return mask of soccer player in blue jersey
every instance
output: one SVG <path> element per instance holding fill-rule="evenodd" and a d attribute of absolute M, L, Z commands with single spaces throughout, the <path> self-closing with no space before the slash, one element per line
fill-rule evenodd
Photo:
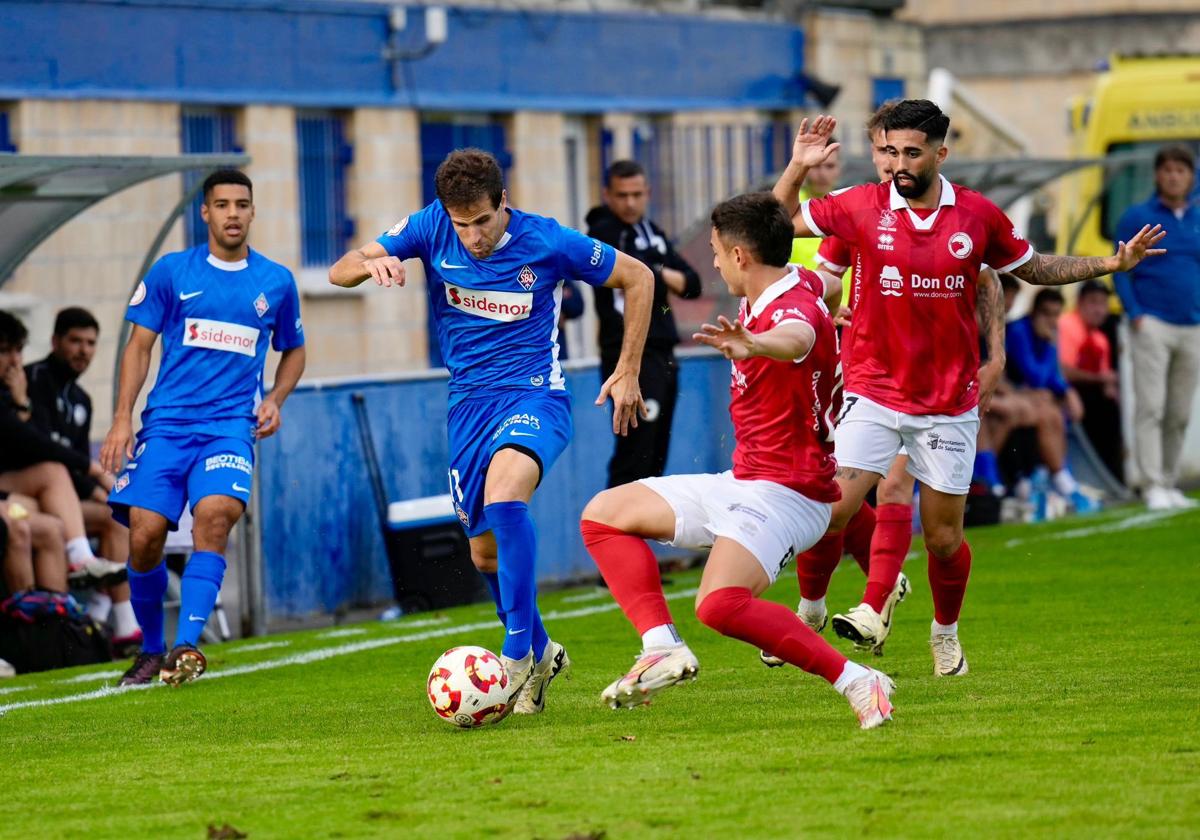
<path fill-rule="evenodd" d="M 211 174 L 204 183 L 201 214 L 208 227 L 208 243 L 159 258 L 134 293 L 125 316 L 134 326 L 121 363 L 117 409 L 101 452 L 101 465 L 116 473 L 128 458 L 108 500 L 116 519 L 129 526 L 131 549 L 128 571 L 132 603 L 144 636 L 142 651 L 120 681 L 120 685 L 147 684 L 157 677 L 176 686 L 201 676 L 208 663 L 196 644 L 215 603 L 226 567 L 224 556 L 229 533 L 249 501 L 254 459 L 254 441 L 272 435 L 280 426 L 280 408 L 304 371 L 305 351 L 297 288 L 290 271 L 247 247 L 254 210 L 251 180 L 241 171 L 225 170 Z M 194 550 L 183 572 L 177 636 L 167 655 L 163 627 L 163 598 L 168 581 L 162 553 L 168 530 L 175 529 L 186 502 L 192 504 Z M 152 349 L 161 334 L 162 352 L 158 378 L 148 396 L 139 432 L 133 436 L 132 411 L 147 375 Z M 269 342 L 281 355 L 272 390 L 263 396 L 263 375 Z"/>
<path fill-rule="evenodd" d="M 449 398 L 450 489 L 457 514 L 469 536 L 473 562 L 487 580 L 505 629 L 502 655 L 510 675 L 510 705 L 516 713 L 533 714 L 544 710 L 546 686 L 570 663 L 564 647 L 549 639 L 535 604 L 536 533 L 527 505 L 542 477 L 566 447 L 572 430 L 570 400 L 558 361 L 557 328 L 563 278 L 621 289 L 625 296 L 625 337 L 614 374 L 603 384 L 596 405 L 613 398 L 613 431 L 624 435 L 644 410 L 637 379 L 653 295 L 653 276 L 645 264 L 549 219 L 510 208 L 497 160 L 477 148 L 454 151 L 440 165 L 435 176 L 436 201 L 400 221 L 377 240 L 345 255 L 330 269 L 330 282 L 340 287 L 353 287 L 370 278 L 383 287 L 405 284 L 404 259 L 422 260 L 443 356 L 450 371 Z"/>

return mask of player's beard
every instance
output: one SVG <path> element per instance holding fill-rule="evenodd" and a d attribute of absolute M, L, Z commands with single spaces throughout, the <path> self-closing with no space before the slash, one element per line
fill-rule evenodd
<path fill-rule="evenodd" d="M 898 194 L 907 199 L 919 198 L 928 190 L 937 172 L 931 170 L 920 173 L 902 173 L 906 178 L 900 179 L 897 174 L 893 174 L 893 180 Z"/>

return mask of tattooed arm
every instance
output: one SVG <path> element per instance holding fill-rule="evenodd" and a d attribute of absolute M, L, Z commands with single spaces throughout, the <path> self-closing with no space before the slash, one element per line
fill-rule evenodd
<path fill-rule="evenodd" d="M 1165 235 L 1160 225 L 1150 226 L 1146 224 L 1129 242 L 1120 242 L 1116 253 L 1108 257 L 1082 257 L 1036 254 L 1024 264 L 1012 270 L 1012 274 L 1034 285 L 1051 286 L 1064 285 L 1112 273 L 1129 271 L 1146 257 L 1165 253 L 1165 249 L 1153 248 Z"/>
<path fill-rule="evenodd" d="M 992 396 L 999 384 L 1006 366 L 1005 335 L 1005 314 L 1003 290 L 996 272 L 989 268 L 980 273 L 976 307 L 976 315 L 980 329 L 987 338 L 988 361 L 979 370 L 980 391 L 980 412 L 986 414 Z"/>

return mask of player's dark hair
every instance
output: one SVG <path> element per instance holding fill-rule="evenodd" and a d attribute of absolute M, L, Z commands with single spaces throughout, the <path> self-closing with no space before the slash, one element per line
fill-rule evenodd
<path fill-rule="evenodd" d="M 789 261 L 794 233 L 792 223 L 783 205 L 769 192 L 757 192 L 737 196 L 718 204 L 711 213 L 711 223 L 725 246 L 741 245 L 747 248 L 760 263 L 774 267 L 785 267 Z"/>
<path fill-rule="evenodd" d="M 1019 279 L 1014 275 L 1008 272 L 1000 272 L 998 274 L 1001 287 L 1005 293 L 1018 290 L 1020 287 Z"/>
<path fill-rule="evenodd" d="M 928 143 L 936 146 L 944 141 L 948 133 L 950 121 L 948 116 L 932 101 L 926 100 L 906 99 L 894 103 L 883 119 L 882 127 L 885 131 L 904 130 L 922 131 L 925 135 Z"/>
<path fill-rule="evenodd" d="M 1061 292 L 1055 288 L 1043 288 L 1037 292 L 1034 298 L 1032 306 L 1032 312 L 1039 312 L 1046 304 L 1053 304 L 1064 305 L 1064 298 Z"/>
<path fill-rule="evenodd" d="M 624 159 L 613 162 L 608 168 L 605 174 L 605 187 L 611 187 L 613 179 L 628 178 L 639 176 L 645 177 L 646 173 L 644 168 L 639 162 L 632 160 Z"/>
<path fill-rule="evenodd" d="M 435 192 L 445 208 L 468 208 L 484 197 L 488 198 L 493 208 L 500 207 L 503 191 L 503 178 L 499 164 L 494 156 L 478 148 L 465 148 L 451 152 L 438 167 L 435 174 Z"/>
<path fill-rule="evenodd" d="M 898 100 L 888 100 L 881 105 L 872 115 L 865 124 L 865 130 L 869 139 L 878 131 L 883 128 L 885 122 Z"/>
<path fill-rule="evenodd" d="M 218 185 L 231 184 L 245 186 L 253 199 L 253 188 L 251 180 L 244 172 L 234 169 L 223 169 L 212 173 L 204 180 L 202 191 L 204 201 L 207 202 L 213 189 Z"/>
<path fill-rule="evenodd" d="M 1094 294 L 1101 294 L 1107 299 L 1112 292 L 1105 283 L 1096 279 L 1089 279 L 1080 284 L 1078 291 L 1078 299 L 1082 300 L 1086 296 Z"/>
<path fill-rule="evenodd" d="M 1160 148 L 1155 155 L 1154 164 L 1155 171 L 1169 162 L 1181 163 L 1194 172 L 1195 168 L 1195 159 L 1191 149 L 1181 144 L 1171 144 Z"/>
<path fill-rule="evenodd" d="M 5 310 L 0 310 L 0 347 L 7 349 L 24 346 L 29 333 L 25 326 L 17 316 Z"/>
<path fill-rule="evenodd" d="M 59 338 L 64 337 L 71 329 L 95 329 L 99 333 L 100 326 L 94 316 L 87 310 L 80 307 L 68 307 L 59 311 L 56 316 L 53 335 Z"/>

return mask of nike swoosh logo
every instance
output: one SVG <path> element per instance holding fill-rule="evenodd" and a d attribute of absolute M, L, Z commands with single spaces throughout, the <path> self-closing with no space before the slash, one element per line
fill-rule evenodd
<path fill-rule="evenodd" d="M 534 437 L 538 435 L 534 435 L 536 434 L 517 431 L 511 431 L 510 434 L 512 436 L 525 436 Z"/>
<path fill-rule="evenodd" d="M 193 614 L 189 613 L 188 620 L 193 621 L 206 622 L 207 619 L 204 617 L 197 616 Z"/>
<path fill-rule="evenodd" d="M 239 492 L 250 492 L 249 489 L 241 486 L 235 482 L 232 486 L 232 489 Z"/>
<path fill-rule="evenodd" d="M 179 297 L 181 301 L 185 301 L 200 295 L 204 293 L 204 290 L 188 293 L 180 293 Z"/>
<path fill-rule="evenodd" d="M 518 630 L 509 630 L 507 635 L 515 635 L 526 632 L 526 629 L 523 628 Z"/>
<path fill-rule="evenodd" d="M 469 266 L 463 265 L 449 264 L 444 257 L 440 264 L 441 268 L 446 269 L 464 269 Z"/>

